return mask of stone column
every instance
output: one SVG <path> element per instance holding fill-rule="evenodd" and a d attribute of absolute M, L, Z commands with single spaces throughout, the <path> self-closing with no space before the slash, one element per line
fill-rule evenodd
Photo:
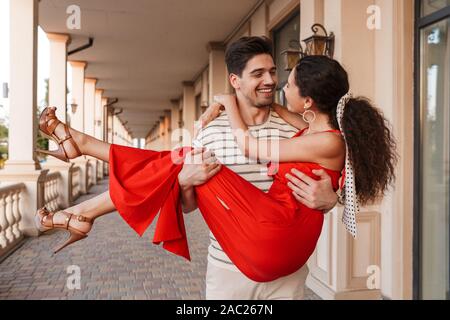
<path fill-rule="evenodd" d="M 103 141 L 103 94 L 104 90 L 102 89 L 96 89 L 95 94 L 95 102 L 94 127 L 95 137 L 99 140 Z M 98 159 L 97 160 L 97 178 L 99 179 L 103 179 L 103 161 Z"/>
<path fill-rule="evenodd" d="M 114 110 L 113 113 L 111 115 L 111 139 L 112 143 L 117 144 L 118 144 L 117 133 L 117 129 L 116 116 L 114 114 Z"/>
<path fill-rule="evenodd" d="M 76 112 L 71 115 L 71 127 L 79 131 L 84 132 L 84 98 L 85 74 L 86 62 L 80 61 L 69 61 L 72 69 L 72 86 L 71 90 L 72 96 L 72 100 L 74 100 L 69 102 L 77 104 Z"/>
<path fill-rule="evenodd" d="M 85 86 L 85 71 L 87 63 L 83 61 L 69 61 L 72 68 L 72 86 L 71 90 L 73 101 L 69 102 L 77 104 L 76 112 L 71 115 L 71 127 L 81 132 L 85 132 L 85 108 L 84 104 L 85 96 L 84 98 Z M 81 194 L 87 194 L 87 184 L 86 186 L 88 170 L 87 166 L 88 162 L 86 156 L 81 156 L 76 159 L 72 160 L 75 165 L 80 168 L 80 190 Z"/>
<path fill-rule="evenodd" d="M 50 45 L 50 68 L 49 91 L 49 105 L 57 107 L 56 115 L 61 121 L 66 122 L 67 120 L 67 114 L 66 110 L 67 106 L 67 46 L 70 42 L 70 36 L 65 34 L 47 33 Z M 52 145 L 56 147 L 56 144 Z"/>
<path fill-rule="evenodd" d="M 102 140 L 109 143 L 108 138 L 108 107 L 107 109 L 108 98 L 102 96 Z M 108 169 L 107 168 L 108 163 L 103 161 L 102 162 L 102 167 L 103 177 L 107 176 Z"/>
<path fill-rule="evenodd" d="M 120 122 L 117 117 L 118 116 L 114 116 L 114 140 L 115 140 L 117 144 L 122 145 L 121 134 Z"/>
<path fill-rule="evenodd" d="M 180 145 L 180 137 L 181 135 L 179 121 L 180 123 L 180 101 L 178 100 L 171 100 L 172 107 L 171 108 L 171 127 L 170 140 L 171 148 L 174 148 Z"/>
<path fill-rule="evenodd" d="M 93 137 L 95 137 L 95 95 L 97 79 L 93 78 L 85 78 L 84 106 L 85 110 L 84 117 L 84 133 Z M 93 167 L 93 172 L 92 176 L 94 185 L 97 184 L 97 159 L 90 156 L 86 156 L 89 161 Z"/>
<path fill-rule="evenodd" d="M 20 227 L 24 234 L 30 236 L 35 236 L 39 234 L 34 222 L 34 215 L 38 208 L 43 205 L 42 196 L 42 182 L 49 170 L 42 170 L 35 154 L 37 131 L 37 121 L 36 117 L 37 111 L 37 38 L 38 16 L 38 0 L 16 0 L 10 2 L 10 105 L 9 150 L 9 158 L 0 174 L 1 185 L 24 183 L 27 190 L 21 194 L 20 209 L 22 216 Z"/>
<path fill-rule="evenodd" d="M 57 106 L 56 115 L 63 123 L 67 123 L 67 63 L 67 46 L 70 41 L 70 36 L 66 34 L 46 33 L 50 43 L 50 68 L 49 91 L 49 106 Z M 63 208 L 69 207 L 72 203 L 72 183 L 71 168 L 75 165 L 72 163 L 67 163 L 56 158 L 48 156 L 47 161 L 43 166 L 50 171 L 60 172 L 61 175 L 59 193 L 59 206 Z M 49 149 L 52 150 L 59 148 L 56 143 L 50 140 Z"/>
<path fill-rule="evenodd" d="M 209 60 L 209 105 L 213 102 L 214 95 L 226 93 L 228 91 L 227 86 L 227 71 L 225 61 L 225 46 L 221 43 L 215 42 L 211 42 L 208 44 Z"/>
<path fill-rule="evenodd" d="M 108 113 L 108 142 L 112 144 L 114 140 L 113 138 L 114 136 L 114 131 L 113 133 L 114 127 L 113 129 L 114 123 L 113 110 L 115 109 L 110 109 Z"/>
<path fill-rule="evenodd" d="M 121 145 L 120 136 L 119 137 L 120 124 L 118 120 L 116 115 L 113 115 L 113 139 L 114 143 Z"/>
<path fill-rule="evenodd" d="M 169 110 L 165 110 L 164 123 L 164 149 L 166 150 L 170 150 L 171 148 L 171 111 Z"/>
<path fill-rule="evenodd" d="M 183 138 L 183 145 L 190 146 L 192 142 L 194 125 L 195 123 L 196 110 L 195 103 L 195 95 L 194 84 L 191 82 L 183 82 L 183 127 L 184 131 Z"/>
<path fill-rule="evenodd" d="M 84 107 L 85 111 L 84 114 L 84 133 L 85 133 L 94 137 L 95 133 L 94 127 L 95 121 L 94 114 L 95 116 L 95 96 L 97 79 L 91 78 L 85 78 Z"/>
<path fill-rule="evenodd" d="M 109 99 L 103 96 L 102 99 L 102 107 L 101 105 L 102 111 L 102 140 L 107 142 L 107 137 L 108 119 L 108 108 L 107 106 L 108 100 Z"/>
<path fill-rule="evenodd" d="M 202 108 L 205 107 L 207 107 L 209 104 L 209 68 L 202 73 L 202 81 L 201 100 L 201 104 Z"/>
<path fill-rule="evenodd" d="M 159 122 L 159 138 L 158 140 L 159 150 L 165 150 L 165 117 L 163 116 L 161 116 Z"/>
<path fill-rule="evenodd" d="M 104 141 L 111 144 L 111 110 L 112 108 L 107 106 L 108 102 L 108 98 L 103 98 L 104 102 L 103 110 L 104 118 Z M 103 165 L 104 172 L 104 176 L 108 176 L 109 174 L 109 166 L 108 162 L 104 162 L 104 167 Z"/>

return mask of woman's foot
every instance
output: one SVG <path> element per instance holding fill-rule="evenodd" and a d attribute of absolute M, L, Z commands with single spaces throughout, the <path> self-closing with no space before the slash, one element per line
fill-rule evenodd
<path fill-rule="evenodd" d="M 55 114 L 56 108 L 54 107 L 47 107 L 41 113 L 39 121 L 39 128 L 43 135 L 52 140 L 58 144 L 58 150 L 43 150 L 39 149 L 35 151 L 45 154 L 51 155 L 63 161 L 69 162 L 69 159 L 73 159 L 82 155 L 82 154 L 70 131 L 69 127 L 65 124 L 58 120 Z"/>
<path fill-rule="evenodd" d="M 38 210 L 35 216 L 35 221 L 36 225 L 41 232 L 45 232 L 54 229 L 62 229 L 70 231 L 70 238 L 67 240 L 53 252 L 56 253 L 65 247 L 79 240 L 86 238 L 88 233 L 92 228 L 94 219 L 86 217 L 82 215 L 77 215 L 63 211 L 51 212 L 44 208 Z"/>

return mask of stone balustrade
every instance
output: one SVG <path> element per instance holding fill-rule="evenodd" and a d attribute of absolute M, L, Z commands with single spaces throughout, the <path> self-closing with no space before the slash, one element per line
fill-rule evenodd
<path fill-rule="evenodd" d="M 43 194 L 44 196 L 43 201 L 43 205 L 50 211 L 54 211 L 59 210 L 60 205 L 58 200 L 60 195 L 59 182 L 61 176 L 60 172 L 54 172 L 47 174 L 43 182 L 44 187 L 43 188 Z"/>
<path fill-rule="evenodd" d="M 20 202 L 22 193 L 25 192 L 26 188 L 25 184 L 20 183 L 2 187 L 0 189 L 0 258 L 5 255 L 23 239 L 23 234 L 20 225 L 22 218 Z"/>
<path fill-rule="evenodd" d="M 88 169 L 87 171 L 88 173 L 87 181 L 88 180 L 87 186 L 87 190 L 88 190 L 94 185 L 96 172 L 95 173 L 96 168 L 92 162 L 93 161 L 89 161 L 87 165 Z"/>
<path fill-rule="evenodd" d="M 71 193 L 72 197 L 72 201 L 75 201 L 81 194 L 81 190 L 80 186 L 81 180 L 81 168 L 77 166 L 76 166 L 71 169 L 71 173 L 72 179 L 71 178 L 72 184 L 72 188 Z"/>

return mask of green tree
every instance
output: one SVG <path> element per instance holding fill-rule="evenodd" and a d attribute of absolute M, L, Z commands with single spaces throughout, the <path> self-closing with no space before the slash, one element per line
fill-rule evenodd
<path fill-rule="evenodd" d="M 5 126 L 1 124 L 0 125 L 0 168 L 2 168 L 4 167 L 4 163 L 8 156 L 8 147 L 7 142 L 8 144 L 8 128 Z"/>
<path fill-rule="evenodd" d="M 0 139 L 7 139 L 8 137 L 8 128 L 5 126 L 1 124 L 0 125 Z"/>

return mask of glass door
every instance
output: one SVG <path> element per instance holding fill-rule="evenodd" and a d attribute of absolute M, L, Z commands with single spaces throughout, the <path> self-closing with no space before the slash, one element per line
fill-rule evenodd
<path fill-rule="evenodd" d="M 449 299 L 449 290 L 450 242 L 449 238 L 450 212 L 449 200 L 450 196 L 449 180 L 450 172 L 450 36 L 449 29 L 450 25 L 449 0 L 422 0 L 419 5 L 421 17 L 418 17 L 417 34 L 416 62 L 418 66 L 416 84 L 417 95 L 416 112 L 416 123 L 419 131 L 416 135 L 416 158 L 418 165 L 416 176 L 416 191 L 415 195 L 419 197 L 415 207 L 416 213 L 416 230 L 418 243 L 415 252 L 416 265 L 415 276 L 416 298 L 423 299 Z M 437 21 L 432 21 L 433 15 Z"/>

